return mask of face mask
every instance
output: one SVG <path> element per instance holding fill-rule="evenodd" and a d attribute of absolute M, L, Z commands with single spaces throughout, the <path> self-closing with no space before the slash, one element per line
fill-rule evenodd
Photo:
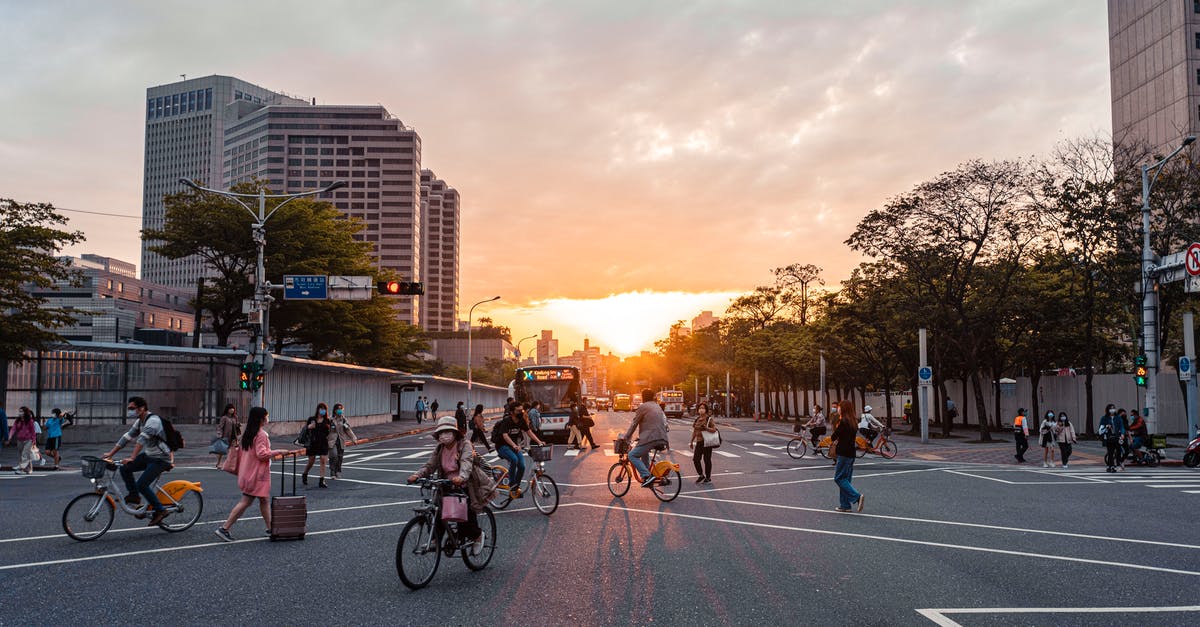
<path fill-rule="evenodd" d="M 447 431 L 440 433 L 437 440 L 443 444 L 451 444 L 454 440 L 454 433 Z"/>
<path fill-rule="evenodd" d="M 127 409 L 126 413 L 126 417 L 129 419 L 136 419 L 137 417 L 137 410 L 133 409 Z"/>
<path fill-rule="evenodd" d="M 336 409 L 334 414 L 340 416 L 343 415 L 343 410 L 341 409 Z"/>
<path fill-rule="evenodd" d="M 1111 415 L 1112 415 L 1116 413 L 1114 409 L 1111 409 L 1107 412 Z"/>
<path fill-rule="evenodd" d="M 321 416 L 326 416 L 326 411 L 325 409 L 321 409 L 318 411 L 318 415 Z"/>

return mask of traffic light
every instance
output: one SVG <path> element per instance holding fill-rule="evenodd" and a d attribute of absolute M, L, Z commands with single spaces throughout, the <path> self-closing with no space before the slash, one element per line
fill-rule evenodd
<path fill-rule="evenodd" d="M 1135 366 L 1143 366 L 1147 365 L 1147 358 L 1145 354 L 1140 354 L 1135 357 L 1134 362 Z"/>
<path fill-rule="evenodd" d="M 1145 365 L 1139 365 L 1135 367 L 1134 377 L 1136 385 L 1139 387 L 1143 387 L 1147 386 L 1148 370 Z"/>
<path fill-rule="evenodd" d="M 264 381 L 264 372 L 261 364 L 257 362 L 246 362 L 241 365 L 239 380 L 239 386 L 242 391 L 256 391 L 262 388 Z"/>
<path fill-rule="evenodd" d="M 395 281 L 380 281 L 377 285 L 380 294 L 392 296 L 405 295 L 423 295 L 424 291 L 423 284 L 419 282 Z"/>

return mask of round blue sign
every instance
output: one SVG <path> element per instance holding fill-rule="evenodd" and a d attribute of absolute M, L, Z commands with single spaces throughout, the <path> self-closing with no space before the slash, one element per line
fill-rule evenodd
<path fill-rule="evenodd" d="M 1179 358 L 1179 372 L 1189 372 L 1192 370 L 1192 366 L 1191 362 L 1189 358 L 1185 356 Z"/>
<path fill-rule="evenodd" d="M 932 370 L 929 366 L 919 368 L 918 375 L 920 380 L 927 381 L 932 379 Z"/>

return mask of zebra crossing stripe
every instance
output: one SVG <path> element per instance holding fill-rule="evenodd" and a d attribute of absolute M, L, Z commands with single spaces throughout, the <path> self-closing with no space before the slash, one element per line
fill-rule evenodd
<path fill-rule="evenodd" d="M 736 458 L 740 457 L 739 455 L 716 449 L 715 448 L 713 452 L 719 455 L 730 458 Z"/>

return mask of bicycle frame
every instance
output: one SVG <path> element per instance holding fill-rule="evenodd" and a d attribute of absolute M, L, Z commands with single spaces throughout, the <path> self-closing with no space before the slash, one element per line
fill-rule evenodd
<path fill-rule="evenodd" d="M 150 503 L 144 503 L 136 507 L 129 506 L 124 500 L 127 495 L 123 485 L 124 481 L 118 478 L 120 464 L 114 463 L 114 467 L 106 470 L 106 476 L 98 479 L 89 479 L 95 487 L 97 492 L 103 495 L 120 510 L 131 516 L 135 516 L 146 513 Z M 179 505 L 178 497 L 188 491 L 204 492 L 201 483 L 182 480 L 173 480 L 163 485 L 156 479 L 151 486 L 160 502 L 168 509 L 178 509 Z"/>
<path fill-rule="evenodd" d="M 457 527 L 459 523 L 442 520 L 441 516 L 443 491 L 442 484 L 433 481 L 428 487 L 422 487 L 422 494 L 423 504 L 414 508 L 416 514 L 427 519 L 433 532 L 430 539 L 430 544 L 423 548 L 423 552 L 442 550 L 449 556 L 462 548 L 458 540 Z M 442 546 L 445 541 L 448 546 Z"/>
<path fill-rule="evenodd" d="M 676 463 L 663 460 L 664 464 L 658 463 L 658 456 L 659 450 L 651 449 L 647 466 L 653 476 L 660 480 L 668 474 L 671 470 L 680 471 L 680 465 Z M 640 477 L 637 471 L 629 457 L 628 453 L 620 453 L 618 463 L 623 465 L 632 477 Z"/>

